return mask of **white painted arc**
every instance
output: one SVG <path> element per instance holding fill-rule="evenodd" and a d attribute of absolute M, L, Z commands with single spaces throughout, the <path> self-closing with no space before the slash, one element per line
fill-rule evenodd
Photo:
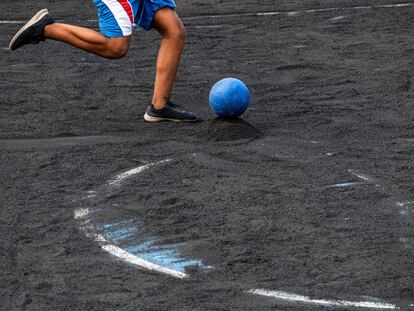
<path fill-rule="evenodd" d="M 331 300 L 319 299 L 311 299 L 310 297 L 306 296 L 289 293 L 281 291 L 277 291 L 261 289 L 255 289 L 253 290 L 249 290 L 248 293 L 263 296 L 272 298 L 287 302 L 291 302 L 309 304 L 314 304 L 323 306 L 338 307 L 348 307 L 361 308 L 382 309 L 395 310 L 400 308 L 393 304 L 391 304 L 378 302 L 360 301 Z"/>
<path fill-rule="evenodd" d="M 84 233 L 88 237 L 99 243 L 102 249 L 125 262 L 132 264 L 145 269 L 165 274 L 180 279 L 188 277 L 188 274 L 161 266 L 138 257 L 112 244 L 101 235 L 96 233 L 94 226 L 90 222 L 89 216 L 91 212 L 89 208 L 80 208 L 74 211 L 74 218 L 80 221 L 80 228 Z M 140 166 L 119 174 L 114 177 L 113 179 L 108 182 L 111 185 L 121 182 L 132 176 L 136 175 L 148 169 L 153 166 L 158 165 L 172 161 L 172 159 L 167 159 L 156 162 Z M 87 193 L 95 193 L 90 191 Z"/>
<path fill-rule="evenodd" d="M 94 233 L 95 229 L 89 222 L 90 222 L 88 217 L 89 213 L 89 209 L 79 209 L 75 211 L 75 219 L 79 219 L 82 220 L 80 228 L 84 233 L 88 237 L 100 243 L 102 249 L 111 254 L 126 262 L 140 267 L 149 270 L 158 272 L 172 276 L 178 278 L 184 278 L 189 276 L 185 273 L 177 271 L 167 268 L 161 266 L 150 262 L 131 254 L 116 246 L 109 243 L 102 235 Z"/>
<path fill-rule="evenodd" d="M 109 181 L 109 184 L 112 185 L 121 182 L 126 179 L 132 176 L 140 173 L 147 169 L 152 165 L 149 164 L 147 165 L 146 165 L 135 168 L 123 173 L 121 173 L 115 176 L 113 180 Z"/>
<path fill-rule="evenodd" d="M 140 166 L 129 170 L 125 172 L 121 173 L 117 175 L 111 180 L 108 183 L 111 185 L 121 182 L 127 179 L 128 178 L 138 174 L 148 169 L 153 166 L 163 164 L 172 161 L 172 159 L 165 159 L 167 160 L 163 160 L 156 162 Z"/>
<path fill-rule="evenodd" d="M 158 272 L 178 278 L 185 278 L 189 276 L 184 273 L 154 264 L 131 254 L 114 245 L 108 244 L 102 246 L 101 245 L 102 249 L 126 262 L 146 269 Z"/>
<path fill-rule="evenodd" d="M 158 272 L 172 276 L 178 278 L 184 278 L 189 276 L 185 273 L 177 271 L 152 263 L 127 252 L 120 248 L 116 246 L 109 243 L 102 235 L 94 233 L 95 229 L 90 223 L 90 221 L 88 217 L 90 212 L 89 209 L 79 209 L 75 211 L 75 219 L 81 220 L 81 224 L 80 229 L 84 232 L 86 236 L 100 243 L 102 249 L 124 261 L 142 268 Z"/>

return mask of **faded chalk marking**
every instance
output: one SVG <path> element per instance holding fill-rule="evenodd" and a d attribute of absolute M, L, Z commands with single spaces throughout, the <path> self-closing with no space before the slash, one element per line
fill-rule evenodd
<path fill-rule="evenodd" d="M 348 172 L 362 180 L 364 182 L 353 182 L 351 181 L 347 182 L 343 182 L 327 186 L 329 188 L 338 187 L 336 188 L 341 188 L 349 187 L 366 184 L 374 184 L 374 179 L 360 172 L 361 171 L 353 170 L 349 169 Z M 377 184 L 375 184 L 375 186 L 380 186 Z"/>
<path fill-rule="evenodd" d="M 408 216 L 410 213 L 410 205 L 414 205 L 414 202 L 412 201 L 406 201 L 404 202 L 396 202 L 396 205 L 401 208 L 400 209 L 399 212 L 401 216 Z"/>
<path fill-rule="evenodd" d="M 287 12 L 287 16 L 294 17 L 292 16 L 296 16 L 300 13 L 296 11 L 291 11 L 293 12 Z"/>
<path fill-rule="evenodd" d="M 392 309 L 390 310 L 400 309 L 396 305 L 387 303 L 380 302 L 362 301 L 352 301 L 338 300 L 316 299 L 311 299 L 310 297 L 281 291 L 277 291 L 261 289 L 255 289 L 253 290 L 249 290 L 248 293 L 272 298 L 286 302 L 300 303 L 307 304 L 312 304 L 331 307 L 350 307 L 361 308 L 384 309 Z"/>
<path fill-rule="evenodd" d="M 399 208 L 399 213 L 402 218 L 403 216 L 403 219 L 407 219 L 410 216 L 412 207 L 414 205 L 414 201 L 397 201 L 396 204 L 400 209 Z M 414 244 L 412 240 L 408 237 L 401 235 L 399 238 L 399 243 L 403 245 L 406 248 L 413 248 Z"/>
<path fill-rule="evenodd" d="M 372 183 L 375 181 L 370 177 L 356 170 L 349 169 L 348 172 L 349 172 L 353 175 L 367 182 Z"/>
<path fill-rule="evenodd" d="M 346 19 L 346 17 L 344 16 L 336 16 L 338 17 L 334 17 L 329 20 L 332 22 L 340 22 Z"/>
<path fill-rule="evenodd" d="M 359 182 L 347 182 L 343 183 L 339 183 L 327 186 L 328 188 L 335 187 L 350 187 L 358 185 L 359 185 L 363 184 Z"/>
<path fill-rule="evenodd" d="M 371 9 L 371 7 L 369 6 L 357 6 L 355 7 L 352 8 L 356 10 L 367 9 Z"/>
<path fill-rule="evenodd" d="M 274 11 L 276 12 L 266 12 L 246 13 L 229 14 L 215 15 L 204 15 L 198 16 L 186 17 L 180 18 L 183 20 L 193 20 L 206 19 L 225 18 L 237 17 L 264 16 L 272 16 L 281 14 L 281 12 Z"/>
<path fill-rule="evenodd" d="M 281 14 L 281 12 L 264 12 L 260 13 L 252 13 L 248 15 L 255 16 L 272 16 Z"/>
<path fill-rule="evenodd" d="M 105 238 L 106 239 L 111 241 L 112 242 L 118 242 L 122 240 L 126 239 L 131 236 L 135 233 L 138 232 L 138 229 L 134 227 L 125 227 L 127 228 L 123 228 L 112 231 L 105 232 L 103 235 Z"/>
<path fill-rule="evenodd" d="M 147 164 L 127 171 L 123 173 L 116 175 L 113 179 L 108 182 L 110 185 L 114 185 L 118 184 L 127 179 L 144 171 L 148 169 L 153 166 L 170 162 L 173 159 L 168 159 L 160 161 L 153 163 Z"/>
<path fill-rule="evenodd" d="M 98 229 L 104 229 L 113 228 L 122 225 L 128 225 L 134 222 L 134 219 L 129 219 L 131 220 L 124 220 L 117 223 L 102 224 L 98 224 L 94 226 Z"/>
<path fill-rule="evenodd" d="M 34 63 L 28 64 L 23 63 L 21 64 L 12 64 L 11 63 L 10 68 L 25 68 L 37 66 L 41 66 L 42 65 L 38 63 Z"/>
<path fill-rule="evenodd" d="M 403 202 L 397 202 L 397 204 L 396 202 L 397 206 L 402 207 L 409 205 L 414 205 L 414 201 L 405 201 Z"/>
<path fill-rule="evenodd" d="M 380 298 L 367 295 L 361 295 L 361 299 L 362 298 L 369 301 L 378 302 L 383 303 L 384 302 L 383 299 Z"/>
<path fill-rule="evenodd" d="M 222 28 L 226 25 L 222 24 L 217 24 L 219 25 L 204 25 L 192 26 L 188 26 L 185 28 L 202 29 L 215 29 Z"/>
<path fill-rule="evenodd" d="M 341 8 L 319 8 L 321 9 L 316 9 L 306 10 L 303 12 L 308 13 L 323 12 L 327 12 L 339 10 Z"/>
<path fill-rule="evenodd" d="M 399 239 L 400 243 L 405 244 L 407 244 L 409 241 L 409 239 L 405 237 L 400 237 Z"/>
<path fill-rule="evenodd" d="M 17 21 L 9 20 L 2 20 L 4 21 L 0 21 L 0 24 L 22 24 L 26 23 L 26 21 L 22 21 L 16 20 Z"/>
<path fill-rule="evenodd" d="M 75 211 L 74 218 L 77 219 L 85 218 L 89 213 L 89 209 L 79 209 Z"/>
<path fill-rule="evenodd" d="M 326 186 L 329 188 L 337 187 L 340 188 L 350 187 L 359 185 L 363 185 L 365 183 L 370 183 L 370 184 L 374 183 L 374 179 L 356 170 L 348 169 L 348 172 L 362 180 L 364 182 L 353 182 L 351 181 L 347 182 L 343 182 L 330 185 Z M 331 153 L 327 153 L 328 156 L 330 156 L 333 154 Z"/>
<path fill-rule="evenodd" d="M 411 3 L 404 3 L 400 4 L 396 4 L 382 5 L 378 5 L 374 7 L 381 8 L 389 8 L 404 7 L 408 7 L 414 5 Z"/>
<path fill-rule="evenodd" d="M 92 198 L 97 197 L 96 191 L 88 191 L 87 199 L 88 198 Z"/>
<path fill-rule="evenodd" d="M 409 213 L 409 209 L 406 207 L 402 209 L 401 208 L 399 212 L 401 216 L 407 216 Z"/>

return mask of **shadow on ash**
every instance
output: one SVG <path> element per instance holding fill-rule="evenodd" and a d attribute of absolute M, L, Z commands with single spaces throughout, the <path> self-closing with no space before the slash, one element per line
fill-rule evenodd
<path fill-rule="evenodd" d="M 208 120 L 202 123 L 198 128 L 194 129 L 192 136 L 201 139 L 209 141 L 232 141 L 244 139 L 253 140 L 261 138 L 264 134 L 256 127 L 244 120 L 239 118 L 235 119 L 226 119 L 226 120 L 217 118 L 213 120 Z"/>

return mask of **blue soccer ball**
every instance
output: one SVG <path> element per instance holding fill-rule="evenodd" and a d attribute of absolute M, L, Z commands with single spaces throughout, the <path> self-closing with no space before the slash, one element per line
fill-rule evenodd
<path fill-rule="evenodd" d="M 210 106 L 213 112 L 220 118 L 236 118 L 243 114 L 247 109 L 249 105 L 250 99 L 250 93 L 248 87 L 241 81 L 237 79 L 233 78 L 226 78 L 216 83 L 212 88 L 210 92 L 209 99 Z"/>

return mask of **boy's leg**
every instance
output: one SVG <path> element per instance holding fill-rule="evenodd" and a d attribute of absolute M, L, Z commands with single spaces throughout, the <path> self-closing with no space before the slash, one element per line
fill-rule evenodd
<path fill-rule="evenodd" d="M 106 58 L 120 58 L 126 55 L 131 41 L 131 36 L 114 38 L 108 38 L 100 33 L 90 29 L 66 24 L 56 23 L 45 26 L 44 33 L 45 38 L 64 42 L 84 50 Z"/>
<path fill-rule="evenodd" d="M 162 40 L 158 55 L 156 69 L 156 74 L 152 104 L 148 106 L 144 119 L 149 122 L 171 121 L 184 122 L 197 122 L 201 120 L 197 114 L 190 111 L 186 111 L 183 107 L 174 104 L 169 101 L 170 95 L 177 73 L 178 68 L 185 39 L 185 33 L 184 26 L 173 9 L 165 7 L 155 12 L 152 27 L 156 29 L 162 36 Z"/>
<path fill-rule="evenodd" d="M 39 12 L 19 30 L 10 43 L 10 49 L 14 50 L 26 44 L 37 43 L 46 39 L 51 39 L 67 43 L 79 48 L 106 58 L 120 58 L 126 55 L 131 39 L 130 35 L 124 36 L 121 34 L 110 38 L 90 29 L 65 24 L 55 23 L 45 8 Z"/>
<path fill-rule="evenodd" d="M 161 34 L 162 40 L 158 55 L 156 69 L 156 75 L 152 104 L 154 108 L 158 109 L 163 108 L 169 98 L 177 73 L 178 68 L 180 61 L 185 39 L 185 30 L 181 21 L 174 10 L 167 7 L 158 10 L 155 14 L 152 26 Z"/>

